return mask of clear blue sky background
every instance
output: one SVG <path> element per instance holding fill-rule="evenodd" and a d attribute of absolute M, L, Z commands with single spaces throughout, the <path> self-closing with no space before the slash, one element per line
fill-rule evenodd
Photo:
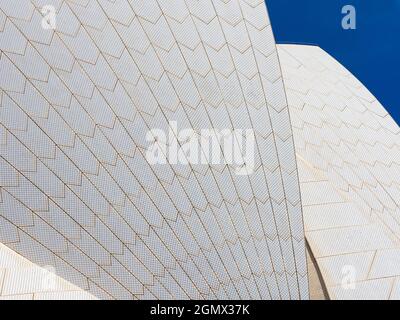
<path fill-rule="evenodd" d="M 400 0 L 266 0 L 277 43 L 305 43 L 318 45 L 334 57 L 347 68 L 370 90 L 384 106 L 396 121 L 400 125 L 400 9 Z M 342 30 L 341 21 L 344 16 L 341 12 L 344 5 L 352 5 L 356 8 L 357 18 L 357 30 Z"/>

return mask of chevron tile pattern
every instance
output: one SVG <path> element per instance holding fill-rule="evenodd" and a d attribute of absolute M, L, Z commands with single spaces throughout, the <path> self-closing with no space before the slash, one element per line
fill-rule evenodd
<path fill-rule="evenodd" d="M 293 139 L 284 87 L 272 31 L 264 0 L 18 0 L 18 7 L 10 0 L 0 1 L 0 242 L 38 266 L 51 265 L 58 276 L 99 299 L 308 299 L 308 285 L 302 212 Z M 150 165 L 146 159 L 146 133 L 155 128 L 169 129 L 170 121 L 176 121 L 180 128 L 194 128 L 197 135 L 201 129 L 254 129 L 256 145 L 254 174 L 238 176 L 231 165 Z M 56 30 L 43 29 L 41 7 L 51 4 L 56 10 Z M 383 197 L 382 187 L 372 184 L 364 187 L 365 192 L 374 186 Z M 390 146 L 377 144 L 378 150 L 390 150 Z M 392 125 L 379 114 L 385 127 Z"/>
<path fill-rule="evenodd" d="M 306 236 L 319 266 L 332 299 L 400 299 L 400 128 L 371 93 L 348 71 L 320 48 L 311 46 L 279 45 L 278 48 L 289 106 L 298 163 Z M 347 279 L 355 282 L 354 287 L 345 287 Z"/>

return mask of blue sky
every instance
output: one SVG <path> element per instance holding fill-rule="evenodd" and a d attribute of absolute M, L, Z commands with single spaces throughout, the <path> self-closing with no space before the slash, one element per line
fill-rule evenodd
<path fill-rule="evenodd" d="M 396 121 L 400 125 L 400 0 L 266 0 L 277 43 L 306 43 L 318 45 L 333 56 L 347 68 L 371 91 L 384 106 Z M 344 5 L 352 5 L 356 8 L 357 18 L 357 30 L 342 30 L 341 23 L 343 16 L 341 12 Z"/>

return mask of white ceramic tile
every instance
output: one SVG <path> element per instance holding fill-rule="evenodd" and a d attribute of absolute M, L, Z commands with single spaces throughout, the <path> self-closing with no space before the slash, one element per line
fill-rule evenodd
<path fill-rule="evenodd" d="M 316 258 L 341 254 L 352 253 L 382 249 L 386 249 L 393 248 L 397 245 L 395 241 L 390 238 L 386 233 L 387 231 L 379 224 L 371 224 L 371 225 L 351 227 L 331 229 L 307 232 L 307 237 Z"/>
<path fill-rule="evenodd" d="M 390 297 L 391 300 L 400 300 L 400 287 L 399 278 L 396 278 L 393 285 Z"/>
<path fill-rule="evenodd" d="M 351 281 L 357 282 L 367 280 L 370 269 L 375 255 L 375 251 L 365 252 L 333 256 L 317 259 L 317 263 L 323 276 L 326 286 L 337 286 L 346 283 L 348 277 L 351 277 Z"/>
<path fill-rule="evenodd" d="M 309 206 L 321 204 L 326 204 L 333 203 L 344 202 L 344 200 L 332 186 L 329 182 L 325 181 L 319 181 L 313 182 L 301 183 L 301 189 L 302 201 L 304 206 Z"/>
<path fill-rule="evenodd" d="M 101 298 L 140 299 L 180 297 L 185 298 L 288 298 L 298 291 L 296 275 L 292 275 L 289 284 L 283 273 L 284 265 L 291 272 L 304 266 L 304 246 L 291 244 L 292 233 L 301 244 L 304 237 L 300 215 L 299 192 L 288 111 L 281 77 L 273 36 L 263 1 L 176 1 L 172 4 L 163 0 L 155 1 L 99 0 L 57 4 L 59 23 L 56 33 L 40 29 L 41 13 L 29 3 L 11 12 L 8 2 L 0 1 L 0 8 L 9 16 L 0 34 L 1 49 L 8 54 L 0 56 L 1 122 L 7 131 L 7 143 L 1 144 L 0 153 L 9 165 L 5 167 L 3 207 L 7 210 L 18 209 L 19 215 L 0 217 L 1 241 L 13 244 L 13 248 L 35 263 L 58 263 L 63 272 L 60 276 L 80 285 Z M 208 167 L 177 165 L 151 166 L 144 155 L 147 147 L 146 132 L 155 127 L 168 130 L 168 120 L 175 120 L 182 127 L 229 129 L 254 127 L 257 132 L 256 167 L 252 177 L 236 176 L 233 168 L 218 164 Z M 39 280 L 31 280 L 35 272 L 16 270 L 6 276 L 4 286 L 7 294 L 34 293 L 34 299 L 85 299 L 87 293 L 65 290 L 42 294 Z M 254 275 L 265 269 L 272 272 L 272 266 L 281 272 L 278 278 L 271 273 L 266 284 Z M 222 278 L 227 289 L 213 293 L 211 289 Z M 201 248 L 210 259 L 196 258 Z M 297 210 L 288 209 L 286 199 Z M 261 219 L 258 227 L 251 219 Z M 282 243 L 276 238 L 278 234 L 285 239 Z M 18 178 L 18 184 L 13 184 L 13 175 Z M 158 275 L 153 283 L 152 274 Z M 228 284 L 231 276 L 235 281 Z"/>
<path fill-rule="evenodd" d="M 303 207 L 303 212 L 306 229 L 306 232 L 315 230 L 335 228 L 357 226 L 369 224 L 370 220 L 367 218 L 365 213 L 363 214 L 353 203 L 330 203 L 332 204 L 314 205 Z"/>
<path fill-rule="evenodd" d="M 12 295 L 0 296 L 0 300 L 34 300 L 34 295 L 32 294 L 25 294 L 23 295 Z"/>
<path fill-rule="evenodd" d="M 386 298 L 387 281 L 383 277 L 396 276 L 397 249 L 398 241 L 393 241 L 391 233 L 398 233 L 397 213 L 392 199 L 396 199 L 396 193 L 386 188 L 398 179 L 396 170 L 389 174 L 386 169 L 399 157 L 398 148 L 398 126 L 394 125 L 390 117 L 385 121 L 386 111 L 364 86 L 341 65 L 320 48 L 313 46 L 279 45 L 278 49 L 285 82 L 291 119 L 294 127 L 294 138 L 297 155 L 302 197 L 304 208 L 304 219 L 309 243 L 315 255 L 325 257 L 318 259 L 326 282 L 331 283 L 339 280 L 338 270 L 343 263 L 352 263 L 360 270 L 357 280 L 365 280 L 368 273 L 366 267 L 370 261 L 371 252 L 378 250 L 368 277 L 372 279 L 379 278 L 374 282 L 363 282 L 359 289 L 345 292 L 339 288 L 335 288 L 333 298 Z"/>
<path fill-rule="evenodd" d="M 371 268 L 370 278 L 380 278 L 400 275 L 400 249 L 396 249 L 389 250 L 378 250 L 375 257 L 374 262 Z"/>
<path fill-rule="evenodd" d="M 345 289 L 340 286 L 338 287 L 329 288 L 329 292 L 331 299 L 340 300 L 385 300 L 389 299 L 390 294 L 394 278 L 385 278 L 383 279 L 370 280 L 361 282 L 357 282 L 354 289 L 350 288 Z"/>

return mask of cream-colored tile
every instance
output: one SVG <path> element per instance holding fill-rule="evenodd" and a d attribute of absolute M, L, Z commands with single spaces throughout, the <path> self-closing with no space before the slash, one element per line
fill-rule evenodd
<path fill-rule="evenodd" d="M 353 203 L 333 203 L 329 204 L 308 206 L 303 207 L 304 222 L 306 231 L 343 227 L 363 225 L 370 223 L 370 222 L 358 209 Z"/>
<path fill-rule="evenodd" d="M 394 283 L 392 289 L 390 297 L 391 300 L 400 300 L 400 278 L 396 278 Z"/>
<path fill-rule="evenodd" d="M 21 295 L 16 295 L 0 296 L 0 300 L 33 300 L 33 294 L 25 294 Z"/>
<path fill-rule="evenodd" d="M 302 183 L 313 182 L 318 181 L 322 181 L 326 180 L 323 176 L 318 170 L 313 168 L 309 165 L 306 164 L 304 159 L 299 155 L 297 153 L 297 158 L 296 156 L 297 161 L 299 177 L 299 181 Z"/>
<path fill-rule="evenodd" d="M 8 269 L 4 280 L 3 289 L 3 295 L 13 295 L 30 293 L 51 291 L 70 290 L 76 289 L 76 287 L 63 279 L 51 273 L 44 269 L 37 266 L 32 266 L 28 268 Z"/>
<path fill-rule="evenodd" d="M 2 289 L 4 280 L 5 274 L 6 269 L 0 269 L 0 297 L 2 294 Z"/>
<path fill-rule="evenodd" d="M 370 274 L 370 278 L 377 278 L 395 276 L 400 276 L 400 247 L 395 249 L 387 250 L 378 250 L 372 266 Z"/>
<path fill-rule="evenodd" d="M 7 269 L 10 268 L 21 268 L 30 266 L 31 264 L 28 260 L 17 254 L 12 250 L 6 246 L 0 243 L 0 269 L 3 268 Z"/>
<path fill-rule="evenodd" d="M 374 251 L 366 252 L 352 254 L 348 254 L 328 257 L 316 259 L 326 285 L 329 286 L 335 286 L 339 285 L 351 277 L 353 281 L 362 281 L 367 279 L 369 269 L 373 260 L 374 254 Z"/>
<path fill-rule="evenodd" d="M 329 182 L 325 181 L 318 181 L 316 182 L 309 182 L 300 184 L 302 200 L 303 206 L 331 203 L 344 202 L 344 198 L 333 188 Z"/>
<path fill-rule="evenodd" d="M 340 300 L 386 300 L 389 298 L 394 279 L 395 278 L 386 278 L 382 279 L 378 279 L 359 282 L 355 283 L 353 288 L 347 288 L 340 286 L 332 287 L 328 288 L 331 299 Z"/>
<path fill-rule="evenodd" d="M 313 252 L 316 258 L 351 253 L 370 251 L 380 249 L 384 249 L 395 248 L 397 244 L 393 239 L 389 237 L 383 227 L 379 224 L 371 224 L 371 225 L 342 228 L 313 231 L 306 233 L 306 236 L 309 242 Z"/>

